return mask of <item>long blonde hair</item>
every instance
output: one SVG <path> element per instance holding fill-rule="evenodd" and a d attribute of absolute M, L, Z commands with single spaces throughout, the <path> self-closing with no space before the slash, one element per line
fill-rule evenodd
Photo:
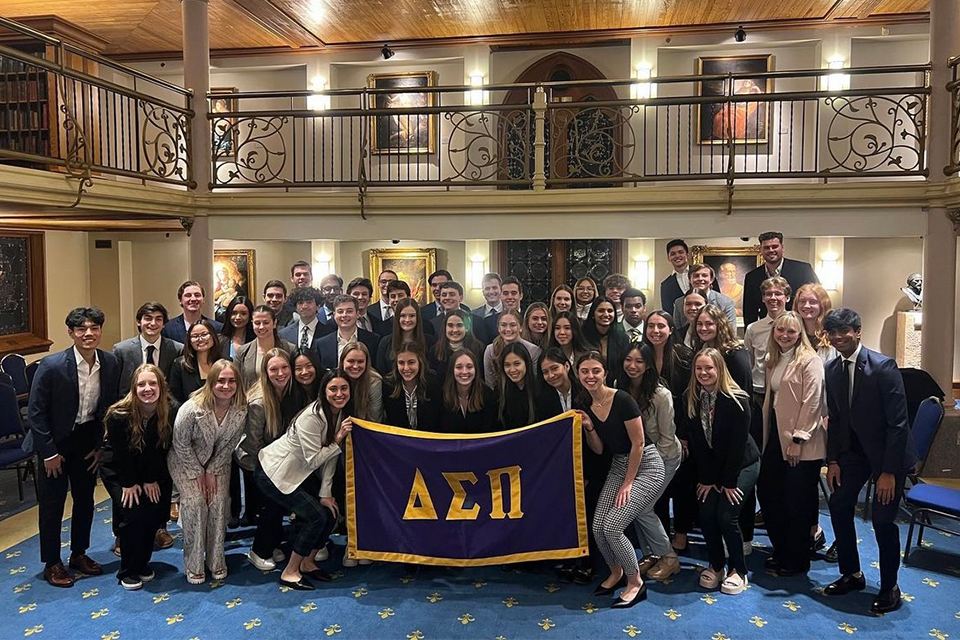
<path fill-rule="evenodd" d="M 346 373 L 344 363 L 347 356 L 351 351 L 359 351 L 363 353 L 366 359 L 365 368 L 359 379 L 355 380 L 348 376 L 347 379 L 351 387 L 351 396 L 353 400 L 354 416 L 363 419 L 371 419 L 369 413 L 371 401 L 371 393 L 374 380 L 382 379 L 380 374 L 373 369 L 369 350 L 364 343 L 351 341 L 343 348 L 339 361 L 339 369 Z"/>
<path fill-rule="evenodd" d="M 275 440 L 285 429 L 287 425 L 282 424 L 283 420 L 281 408 L 281 401 L 290 391 L 294 378 L 291 364 L 291 374 L 285 386 L 279 393 L 269 379 L 268 366 L 270 360 L 276 357 L 280 357 L 290 363 L 290 356 L 285 350 L 278 348 L 273 348 L 264 353 L 258 375 L 258 380 L 251 388 L 247 396 L 248 402 L 258 399 L 263 401 L 265 420 L 265 433 L 271 440 Z"/>
<path fill-rule="evenodd" d="M 775 331 L 779 328 L 785 326 L 791 327 L 798 331 L 799 336 L 794 357 L 798 362 L 802 362 L 809 358 L 817 355 L 806 334 L 802 319 L 795 311 L 788 311 L 777 318 L 773 323 L 767 343 L 767 361 L 764 370 L 770 372 L 776 368 L 782 356 L 779 344 L 775 339 Z M 767 387 L 770 382 L 770 376 L 765 376 Z"/>
<path fill-rule="evenodd" d="M 823 328 L 823 322 L 826 315 L 832 308 L 832 302 L 827 292 L 821 285 L 813 283 L 807 283 L 798 288 L 793 298 L 793 303 L 795 307 L 800 295 L 809 293 L 814 295 L 817 299 L 819 303 L 820 309 L 818 316 L 815 321 L 816 325 L 814 336 L 817 342 L 816 348 L 828 347 L 832 346 L 826 332 Z M 805 328 L 801 329 L 805 334 Z"/>
<path fill-rule="evenodd" d="M 517 321 L 520 328 L 521 335 L 518 339 L 523 339 L 522 337 L 523 319 L 518 311 L 503 310 L 497 318 L 497 335 L 492 344 L 493 347 L 492 352 L 494 359 L 498 359 L 501 353 L 507 344 L 499 333 L 499 325 L 502 319 L 507 316 L 513 316 Z"/>
<path fill-rule="evenodd" d="M 236 364 L 225 359 L 219 359 L 211 366 L 207 376 L 205 384 L 191 395 L 198 407 L 211 412 L 215 406 L 214 386 L 219 376 L 225 368 L 229 368 L 233 371 L 237 384 L 237 390 L 230 402 L 231 408 L 235 407 L 246 410 L 247 401 L 242 378 Z"/>
<path fill-rule="evenodd" d="M 742 410 L 748 397 L 745 391 L 741 389 L 731 376 L 724 360 L 723 355 L 718 349 L 711 347 L 706 347 L 694 355 L 691 377 L 686 393 L 686 405 L 688 417 L 694 418 L 697 412 L 702 388 L 696 376 L 696 363 L 699 358 L 706 357 L 711 359 L 718 374 L 717 392 L 734 400 Z"/>
<path fill-rule="evenodd" d="M 549 307 L 543 302 L 534 302 L 528 306 L 523 316 L 521 331 L 521 337 L 526 340 L 536 345 L 542 349 L 546 349 L 550 341 L 550 329 L 552 322 L 551 312 Z M 536 310 L 542 310 L 546 314 L 547 324 L 547 328 L 540 338 L 535 337 L 529 327 L 529 322 L 531 314 Z"/>
<path fill-rule="evenodd" d="M 105 425 L 111 417 L 116 416 L 127 420 L 129 424 L 130 436 L 130 449 L 139 452 L 143 451 L 145 433 L 144 424 L 146 420 L 141 408 L 141 404 L 136 393 L 136 386 L 140 375 L 147 372 L 155 374 L 158 384 L 158 395 L 156 411 L 158 440 L 158 446 L 165 448 L 170 446 L 172 437 L 172 430 L 170 422 L 170 406 L 168 386 L 162 372 L 157 366 L 147 363 L 139 366 L 135 370 L 131 379 L 130 389 L 127 395 L 107 409 L 104 421 Z"/>

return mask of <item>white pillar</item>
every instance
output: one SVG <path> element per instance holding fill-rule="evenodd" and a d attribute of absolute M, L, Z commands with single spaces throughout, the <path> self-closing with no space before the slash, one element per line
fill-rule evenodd
<path fill-rule="evenodd" d="M 192 108 L 195 114 L 191 124 L 191 148 L 193 177 L 197 183 L 196 191 L 200 193 L 208 192 L 211 179 L 211 140 L 206 95 L 210 88 L 209 73 L 210 63 L 208 13 L 208 0 L 181 0 L 183 31 L 184 81 L 186 88 L 193 90 Z"/>
<path fill-rule="evenodd" d="M 957 233 L 953 222 L 944 207 L 930 207 L 927 212 L 927 226 L 924 241 L 923 273 L 924 277 L 923 298 L 922 367 L 931 375 L 950 397 L 953 379 L 953 358 L 955 343 L 956 301 L 955 281 L 956 277 Z M 930 47 L 932 68 L 928 139 L 928 166 L 932 183 L 944 180 L 943 168 L 950 164 L 951 150 L 950 122 L 951 118 L 951 97 L 944 87 L 952 78 L 946 61 L 958 53 L 956 44 L 960 38 L 960 4 L 954 0 L 932 0 L 930 20 L 931 30 Z"/>

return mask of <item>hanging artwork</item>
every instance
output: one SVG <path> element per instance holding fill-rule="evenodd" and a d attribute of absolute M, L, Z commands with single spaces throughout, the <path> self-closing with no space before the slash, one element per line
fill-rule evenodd
<path fill-rule="evenodd" d="M 220 322 L 226 321 L 225 316 L 226 309 L 236 296 L 244 296 L 253 300 L 256 295 L 255 278 L 255 250 L 249 249 L 227 249 L 214 249 L 214 286 L 213 293 L 215 317 Z"/>
<path fill-rule="evenodd" d="M 698 107 L 698 144 L 728 144 L 731 134 L 734 143 L 764 144 L 768 142 L 769 114 L 767 101 L 753 100 L 748 96 L 772 93 L 774 84 L 770 78 L 729 78 L 698 82 L 698 96 L 736 99 L 702 103 Z M 696 74 L 701 75 L 715 75 L 762 73 L 772 71 L 773 55 L 756 55 L 729 57 L 702 57 L 697 59 Z"/>
<path fill-rule="evenodd" d="M 391 270 L 397 273 L 398 279 L 404 281 L 410 286 L 412 298 L 422 306 L 428 302 L 428 285 L 427 278 L 436 268 L 436 249 L 432 248 L 425 249 L 370 249 L 370 273 L 373 277 L 385 270 Z"/>
<path fill-rule="evenodd" d="M 436 124 L 436 115 L 425 113 L 408 113 L 393 115 L 380 113 L 371 119 L 371 152 L 375 154 L 422 154 L 435 152 Z M 434 93 L 427 91 L 387 92 L 370 93 L 370 108 L 379 110 L 392 109 L 408 110 L 434 106 Z M 386 74 L 371 74 L 368 78 L 368 87 L 372 89 L 405 89 L 434 87 L 437 82 L 437 73 L 433 71 Z"/>
<path fill-rule="evenodd" d="M 0 356 L 10 353 L 29 354 L 47 351 L 52 343 L 47 337 L 47 322 L 44 265 L 44 234 L 40 232 L 26 232 L 4 231 L 0 236 Z"/>

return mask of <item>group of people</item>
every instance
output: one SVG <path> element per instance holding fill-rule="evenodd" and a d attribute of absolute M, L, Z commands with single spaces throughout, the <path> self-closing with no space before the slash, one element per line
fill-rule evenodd
<path fill-rule="evenodd" d="M 555 288 L 549 301 L 524 305 L 521 281 L 491 273 L 483 278 L 484 305 L 473 310 L 463 305 L 464 288 L 444 269 L 428 276 L 434 301 L 421 307 L 407 284 L 387 269 L 372 280 L 326 275 L 315 289 L 309 262 L 291 266 L 292 291 L 280 279 L 266 282 L 261 303 L 236 295 L 225 310 L 223 324 L 202 316 L 205 288 L 197 281 L 185 281 L 177 293 L 183 314 L 171 319 L 162 304 L 148 301 L 137 312 L 138 335 L 106 351 L 98 348 L 105 316 L 96 308 L 75 308 L 65 320 L 74 347 L 43 359 L 31 388 L 29 446 L 40 456 L 40 537 L 45 580 L 58 587 L 74 584 L 60 557 L 60 525 L 68 483 L 74 499 L 69 568 L 93 576 L 104 571 L 87 554 L 97 473 L 113 499 L 120 585 L 133 591 L 152 578 L 151 552 L 173 543 L 165 528 L 169 516 L 178 517 L 182 528 L 185 578 L 193 584 L 226 577 L 224 531 L 242 523 L 257 527 L 248 558 L 261 571 L 280 569 L 279 582 L 304 591 L 331 578 L 318 564 L 330 557 L 329 537 L 345 514 L 343 444 L 357 418 L 411 429 L 473 434 L 523 427 L 573 409 L 580 413 L 585 443 L 583 471 L 592 556 L 563 564 L 560 580 L 589 585 L 598 556 L 610 569 L 594 593 L 614 596 L 613 608 L 630 607 L 646 599 L 645 579 L 664 580 L 678 573 L 690 530 L 699 525 L 710 561 L 699 577 L 701 587 L 738 595 L 749 584 L 746 563 L 759 503 L 773 550 L 766 567 L 780 577 L 808 572 L 812 553 L 826 545 L 818 523 L 818 482 L 823 464 L 829 465 L 830 509 L 842 577 L 823 590 L 829 596 L 864 588 L 852 519 L 859 489 L 872 477 L 878 483 L 873 522 L 880 547 L 880 592 L 871 610 L 880 614 L 898 608 L 899 536 L 893 520 L 906 472 L 913 464 L 902 381 L 894 361 L 860 345 L 861 318 L 849 309 L 834 309 L 809 264 L 783 258 L 783 235 L 771 231 L 760 236 L 763 264 L 744 279 L 745 338 L 738 338 L 735 305 L 718 288 L 712 267 L 689 263 L 689 247 L 680 239 L 666 245 L 673 272 L 661 285 L 661 309 L 646 311 L 647 296 L 618 273 L 597 283 L 589 278 Z M 286 546 L 284 518 L 294 513 Z M 359 562 L 344 555 L 345 567 Z"/>

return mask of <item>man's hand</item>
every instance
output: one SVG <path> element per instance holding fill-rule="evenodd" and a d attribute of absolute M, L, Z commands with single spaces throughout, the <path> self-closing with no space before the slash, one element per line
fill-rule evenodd
<path fill-rule="evenodd" d="M 95 474 L 99 466 L 102 453 L 100 449 L 95 449 L 87 454 L 84 458 L 86 460 L 91 460 L 91 464 L 87 467 L 87 471 Z"/>
<path fill-rule="evenodd" d="M 890 473 L 881 473 L 876 483 L 876 499 L 883 505 L 888 505 L 894 498 L 896 484 L 896 480 L 894 475 Z"/>
<path fill-rule="evenodd" d="M 841 473 L 839 464 L 835 462 L 828 463 L 827 478 L 827 486 L 832 491 L 836 491 L 841 485 Z"/>
<path fill-rule="evenodd" d="M 62 464 L 65 459 L 59 454 L 48 460 L 44 460 L 44 466 L 46 474 L 48 478 L 56 478 L 60 476 L 62 472 Z"/>

